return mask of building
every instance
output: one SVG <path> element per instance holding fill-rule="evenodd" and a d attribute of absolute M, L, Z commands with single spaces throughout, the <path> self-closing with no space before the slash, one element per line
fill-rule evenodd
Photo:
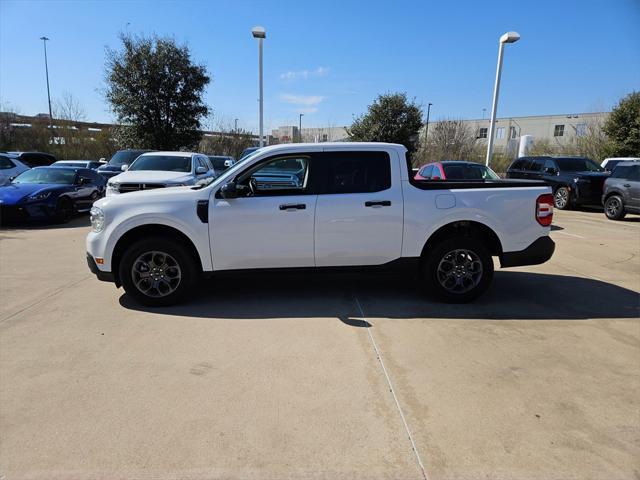
<path fill-rule="evenodd" d="M 508 154 L 515 154 L 518 150 L 518 146 L 521 136 L 530 135 L 534 142 L 542 140 L 547 141 L 552 145 L 565 145 L 579 137 L 586 136 L 591 126 L 604 123 L 610 112 L 598 112 L 596 113 L 588 113 L 498 118 L 496 121 L 494 146 L 497 151 L 501 150 Z M 490 119 L 463 120 L 463 124 L 467 125 L 475 134 L 478 141 L 482 146 L 487 144 Z M 436 129 L 439 122 L 430 122 L 428 134 L 430 138 Z M 425 128 L 423 127 L 420 137 L 424 138 Z"/>
<path fill-rule="evenodd" d="M 291 143 L 298 142 L 319 143 L 326 142 L 345 141 L 348 137 L 346 127 L 322 127 L 302 128 L 302 135 L 300 135 L 300 129 L 296 126 L 282 126 L 271 131 L 271 137 L 273 137 L 273 143 Z"/>

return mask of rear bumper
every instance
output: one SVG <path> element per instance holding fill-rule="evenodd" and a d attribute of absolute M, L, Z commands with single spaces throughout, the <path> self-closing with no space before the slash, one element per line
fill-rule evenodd
<path fill-rule="evenodd" d="M 543 263 L 549 260 L 553 254 L 555 249 L 555 244 L 549 236 L 543 236 L 536 240 L 524 250 L 512 252 L 507 252 L 500 255 L 500 263 L 502 268 L 529 265 L 535 265 Z"/>
<path fill-rule="evenodd" d="M 93 257 L 88 253 L 86 254 L 88 266 L 91 272 L 96 275 L 97 279 L 102 281 L 111 282 L 115 282 L 115 275 L 111 272 L 107 272 L 99 270 L 97 266 Z"/>

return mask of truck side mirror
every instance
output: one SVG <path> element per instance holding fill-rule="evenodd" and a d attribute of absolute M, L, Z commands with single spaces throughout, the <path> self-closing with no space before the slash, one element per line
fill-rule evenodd
<path fill-rule="evenodd" d="M 222 186 L 219 192 L 221 197 L 225 199 L 230 199 L 237 198 L 238 195 L 236 183 L 232 181 L 227 183 Z"/>
<path fill-rule="evenodd" d="M 197 166 L 196 169 L 196 174 L 199 175 L 207 173 L 207 169 L 205 167 L 201 166 Z"/>
<path fill-rule="evenodd" d="M 125 172 L 126 171 L 128 170 L 129 166 L 128 164 L 123 164 L 121 167 L 121 171 Z"/>

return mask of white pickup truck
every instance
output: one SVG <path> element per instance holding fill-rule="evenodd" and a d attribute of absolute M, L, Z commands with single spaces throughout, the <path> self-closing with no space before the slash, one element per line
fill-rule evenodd
<path fill-rule="evenodd" d="M 138 192 L 97 200 L 91 212 L 92 229 L 86 241 L 88 265 L 100 280 L 111 281 L 136 300 L 147 305 L 170 305 L 184 298 L 200 276 L 233 270 L 351 268 L 355 267 L 406 268 L 418 272 L 428 293 L 447 302 L 468 302 L 483 293 L 491 283 L 494 267 L 492 256 L 498 256 L 503 267 L 544 263 L 552 256 L 555 246 L 549 235 L 553 212 L 551 189 L 540 181 L 492 180 L 462 182 L 413 180 L 404 146 L 381 143 L 326 143 L 267 146 L 248 156 L 208 184 Z"/>

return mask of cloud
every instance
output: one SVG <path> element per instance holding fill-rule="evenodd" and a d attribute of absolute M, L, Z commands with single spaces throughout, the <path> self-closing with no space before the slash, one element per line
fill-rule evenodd
<path fill-rule="evenodd" d="M 326 76 L 329 71 L 329 67 L 324 67 L 320 66 L 315 69 L 311 70 L 306 69 L 298 71 L 288 71 L 281 74 L 280 77 L 281 80 L 289 81 L 293 81 L 301 79 L 305 80 L 310 78 Z"/>
<path fill-rule="evenodd" d="M 291 104 L 309 108 L 316 106 L 323 101 L 325 97 L 317 95 L 307 95 L 285 94 L 281 94 L 280 99 L 285 102 Z"/>

